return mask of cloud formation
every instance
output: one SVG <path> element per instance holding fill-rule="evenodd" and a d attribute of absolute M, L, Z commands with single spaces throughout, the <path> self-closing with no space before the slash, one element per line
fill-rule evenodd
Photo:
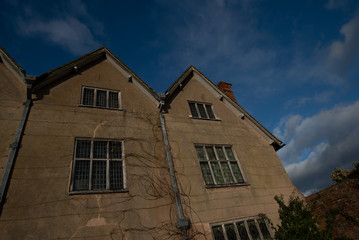
<path fill-rule="evenodd" d="M 335 41 L 331 44 L 330 49 L 330 54 L 329 56 L 331 61 L 333 61 L 334 66 L 340 74 L 344 74 L 352 63 L 358 59 L 359 47 L 359 11 L 356 16 L 347 23 L 343 25 L 339 32 L 344 36 L 344 41 Z"/>
<path fill-rule="evenodd" d="M 57 45 L 67 50 L 75 55 L 83 54 L 100 46 L 100 45 L 95 39 L 95 35 L 99 35 L 103 34 L 103 25 L 91 17 L 87 10 L 86 5 L 79 0 L 67 2 L 69 4 L 59 5 L 55 3 L 51 3 L 53 6 L 50 18 L 38 15 L 35 10 L 36 6 L 24 4 L 23 9 L 23 14 L 19 14 L 16 21 L 18 34 L 24 37 L 38 38 L 49 43 Z"/>
<path fill-rule="evenodd" d="M 27 22 L 23 21 L 19 22 L 20 32 L 25 36 L 43 35 L 46 40 L 54 44 L 61 46 L 76 55 L 81 54 L 89 50 L 96 48 L 99 44 L 95 41 L 91 32 L 87 26 L 76 19 L 71 17 L 60 19 L 56 19 L 49 21 L 38 21 L 38 20 Z"/>
<path fill-rule="evenodd" d="M 339 105 L 329 110 L 324 110 L 313 116 L 304 118 L 302 116 L 296 115 L 283 120 L 280 125 L 274 131 L 279 137 L 287 142 L 287 146 L 278 152 L 280 158 L 284 164 L 287 171 L 292 180 L 299 188 L 303 192 L 312 192 L 328 186 L 332 184 L 330 176 L 335 167 L 346 168 L 351 168 L 351 163 L 359 159 L 359 149 L 358 145 L 359 139 L 359 101 L 349 105 Z"/>

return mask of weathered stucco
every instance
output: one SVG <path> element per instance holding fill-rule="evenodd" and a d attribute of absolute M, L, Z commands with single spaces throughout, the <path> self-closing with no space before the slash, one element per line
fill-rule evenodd
<path fill-rule="evenodd" d="M 0 131 L 1 135 L 0 154 L 0 177 L 2 177 L 5 166 L 8 158 L 9 150 L 9 145 L 12 144 L 21 116 L 23 109 L 23 104 L 26 100 L 26 88 L 24 84 L 8 69 L 4 63 L 0 62 L 0 87 L 1 91 L 0 102 Z"/>
<path fill-rule="evenodd" d="M 238 112 L 234 112 L 231 108 L 222 101 L 218 97 L 198 75 L 194 75 L 178 94 L 171 103 L 167 114 L 165 114 L 168 133 L 178 177 L 180 181 L 186 213 L 190 216 L 191 221 L 207 230 L 206 237 L 211 238 L 210 224 L 243 218 L 251 216 L 256 216 L 261 213 L 266 214 L 274 224 L 278 224 L 278 207 L 273 196 L 283 194 L 286 198 L 294 191 L 298 193 L 296 187 L 292 184 L 281 163 L 274 149 L 262 135 L 249 124 L 238 116 Z M 201 172 L 194 144 L 208 144 L 231 145 L 236 155 L 247 184 L 240 186 L 216 187 L 212 188 L 206 187 Z M 214 113 L 219 120 L 194 119 L 190 117 L 191 113 L 188 107 L 188 101 L 212 103 Z"/>
<path fill-rule="evenodd" d="M 33 103 L 11 177 L 0 217 L 0 230 L 2 239 L 181 239 L 181 233 L 175 226 L 177 212 L 160 125 L 158 102 L 139 82 L 129 80 L 129 70 L 117 63 L 112 56 L 108 56 L 88 67 L 36 90 L 32 97 Z M 191 222 L 189 233 L 190 239 L 212 239 L 211 224 L 266 214 L 276 225 L 278 222 L 277 206 L 273 197 L 280 194 L 287 196 L 296 190 L 287 175 L 270 141 L 251 124 L 227 101 L 221 101 L 211 85 L 198 74 L 193 74 L 191 79 L 184 85 L 181 91 L 175 94 L 166 106 L 168 111 L 164 113 L 175 171 L 185 215 Z M 125 189 L 117 192 L 105 193 L 75 194 L 70 191 L 71 178 L 76 138 L 123 140 L 125 159 L 124 177 Z M 213 144 L 230 145 L 235 153 L 246 183 L 241 185 L 222 187 L 206 187 L 202 175 L 195 149 L 193 144 Z M 1 89 L 0 124 L 4 142 L 0 145 L 0 172 L 1 176 L 10 150 L 9 145 L 13 140 L 26 97 L 26 87 L 0 62 Z M 83 86 L 120 91 L 120 109 L 105 109 L 81 106 L 81 92 Z M 192 119 L 190 115 L 188 100 L 211 103 L 217 120 Z"/>

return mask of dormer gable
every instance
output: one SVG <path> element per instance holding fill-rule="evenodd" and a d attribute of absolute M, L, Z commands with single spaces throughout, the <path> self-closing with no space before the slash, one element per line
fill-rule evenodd
<path fill-rule="evenodd" d="M 195 80 L 202 85 L 202 87 L 209 91 L 216 100 L 222 102 L 239 118 L 245 121 L 267 140 L 269 144 L 271 144 L 276 151 L 285 145 L 263 126 L 242 107 L 237 103 L 234 97 L 229 96 L 215 84 L 196 68 L 193 66 L 189 66 L 183 73 L 167 90 L 165 94 L 165 110 L 166 108 L 169 112 L 171 108 L 171 104 L 175 99 L 186 87 L 190 82 Z M 195 99 L 188 99 L 189 106 L 185 106 L 190 109 L 191 113 L 192 114 L 188 117 L 211 120 L 219 120 L 222 118 L 216 115 L 216 109 L 212 107 L 212 103 L 207 101 L 199 96 Z M 212 117 L 208 116 L 212 113 Z M 207 117 L 200 117 L 202 116 L 206 116 L 207 113 Z"/>
<path fill-rule="evenodd" d="M 46 72 L 38 77 L 33 89 L 33 93 L 39 95 L 47 88 L 51 88 L 64 81 L 70 80 L 73 77 L 80 74 L 84 71 L 106 60 L 109 63 L 130 83 L 137 87 L 147 98 L 157 106 L 159 103 L 157 93 L 151 88 L 138 76 L 109 50 L 105 47 L 102 47 L 74 60 L 59 67 Z M 96 95 L 101 96 L 102 94 L 106 98 L 105 102 L 106 108 L 119 108 L 115 102 L 108 99 L 119 98 L 119 91 L 110 89 L 106 89 L 95 86 L 84 86 L 82 90 L 82 98 L 86 91 Z M 87 102 L 83 105 L 91 105 L 91 102 Z M 93 106 L 96 107 L 96 100 L 94 100 Z M 85 100 L 81 99 L 81 104 L 83 104 Z"/>

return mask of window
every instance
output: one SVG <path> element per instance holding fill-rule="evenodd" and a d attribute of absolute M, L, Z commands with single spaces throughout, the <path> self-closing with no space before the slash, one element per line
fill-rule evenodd
<path fill-rule="evenodd" d="M 213 240 L 224 240 L 226 239 L 231 240 L 260 240 L 273 239 L 269 231 L 266 221 L 263 218 L 255 217 L 253 218 L 245 219 L 234 221 L 217 224 L 212 226 Z"/>
<path fill-rule="evenodd" d="M 73 166 L 71 191 L 74 191 L 119 190 L 124 188 L 123 165 L 123 159 L 122 142 L 120 141 L 97 140 L 83 139 L 76 139 L 75 146 L 75 150 Z"/>
<path fill-rule="evenodd" d="M 239 167 L 238 163 L 232 150 L 231 146 L 211 145 L 195 145 L 196 150 L 198 159 L 200 163 L 200 166 L 206 185 L 219 185 L 238 184 L 245 183 Z"/>
<path fill-rule="evenodd" d="M 83 87 L 82 96 L 82 100 L 81 104 L 84 106 L 88 106 L 95 107 L 103 108 L 118 109 L 120 108 L 119 99 L 120 101 L 120 93 L 117 91 L 107 90 L 88 87 Z"/>
<path fill-rule="evenodd" d="M 207 103 L 188 102 L 191 113 L 192 118 L 209 119 L 215 120 L 216 118 L 214 114 L 212 109 L 212 105 Z"/>

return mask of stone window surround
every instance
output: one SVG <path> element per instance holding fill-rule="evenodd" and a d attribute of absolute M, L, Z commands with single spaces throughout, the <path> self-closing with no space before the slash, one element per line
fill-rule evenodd
<path fill-rule="evenodd" d="M 78 106 L 85 107 L 98 108 L 105 109 L 118 110 L 122 110 L 121 105 L 121 92 L 117 90 L 109 89 L 94 87 L 86 86 L 82 86 L 81 97 L 81 102 Z M 106 106 L 99 106 L 97 100 L 97 91 L 102 91 L 106 92 Z M 86 89 L 87 90 L 93 90 L 93 95 L 92 104 L 86 103 L 85 94 Z M 109 106 L 111 102 L 110 100 L 110 92 L 114 97 L 116 93 L 117 95 L 117 102 L 112 102 L 115 106 Z"/>
<path fill-rule="evenodd" d="M 206 188 L 211 188 L 244 185 L 249 185 L 246 181 L 244 177 L 237 157 L 231 145 L 207 144 L 194 144 L 195 150 L 199 164 Z M 210 158 L 208 153 L 207 148 L 213 150 L 214 158 Z M 219 183 L 215 177 L 223 178 L 223 182 Z M 217 168 L 217 173 L 219 169 L 220 173 L 216 176 L 213 167 Z M 220 157 L 218 149 L 222 149 L 221 153 L 222 157 Z M 199 156 L 202 154 L 198 151 L 200 150 L 201 152 L 201 148 L 203 157 Z M 230 152 L 233 156 L 227 156 Z M 222 170 L 224 166 L 227 171 Z"/>
<path fill-rule="evenodd" d="M 71 195 L 76 194 L 110 193 L 123 192 L 128 192 L 128 189 L 126 189 L 126 182 L 125 171 L 126 167 L 125 163 L 124 146 L 124 141 L 116 139 L 107 139 L 95 138 L 97 139 L 89 138 L 75 138 L 73 160 L 72 164 L 69 194 Z M 92 189 L 92 181 L 93 161 L 106 161 L 106 187 L 101 189 Z M 89 161 L 88 178 L 88 188 L 86 189 L 76 190 L 74 185 L 76 180 L 75 181 L 76 161 Z M 121 175 L 117 182 L 121 182 L 122 186 L 115 189 L 111 189 L 110 170 L 111 172 L 110 165 L 111 162 L 121 163 Z M 77 145 L 79 141 L 90 141 L 91 144 L 90 149 L 90 157 L 80 157 L 76 154 L 78 149 Z M 106 158 L 102 158 L 98 159 L 93 157 L 94 151 L 94 142 L 106 142 Z M 121 144 L 120 154 L 121 156 L 114 158 L 111 157 L 109 152 L 112 151 L 109 149 L 110 143 L 116 143 Z M 115 169 L 116 167 L 112 168 Z"/>
<path fill-rule="evenodd" d="M 212 103 L 193 101 L 188 101 L 188 103 L 190 110 L 191 114 L 188 116 L 194 119 L 214 120 L 219 120 L 214 113 Z"/>
<path fill-rule="evenodd" d="M 274 235 L 272 231 L 271 232 L 271 227 L 269 223 L 266 219 L 259 216 L 252 216 L 254 217 L 249 217 L 232 220 L 214 223 L 210 224 L 211 231 L 213 239 L 214 240 L 216 240 L 213 229 L 217 227 L 221 227 L 222 232 L 225 237 L 224 239 L 228 239 L 225 225 L 226 226 L 232 225 L 236 235 L 237 240 L 241 239 L 239 233 L 238 227 L 237 223 L 243 223 L 245 228 L 248 235 L 248 240 L 267 240 L 274 239 Z M 258 238 L 254 238 L 251 234 L 251 232 L 249 228 L 248 222 L 251 222 L 254 221 L 257 230 L 259 234 Z M 264 238 L 264 234 L 262 232 L 263 230 L 261 229 L 259 221 L 260 221 L 265 224 L 265 226 L 268 232 L 267 234 L 267 238 Z"/>

